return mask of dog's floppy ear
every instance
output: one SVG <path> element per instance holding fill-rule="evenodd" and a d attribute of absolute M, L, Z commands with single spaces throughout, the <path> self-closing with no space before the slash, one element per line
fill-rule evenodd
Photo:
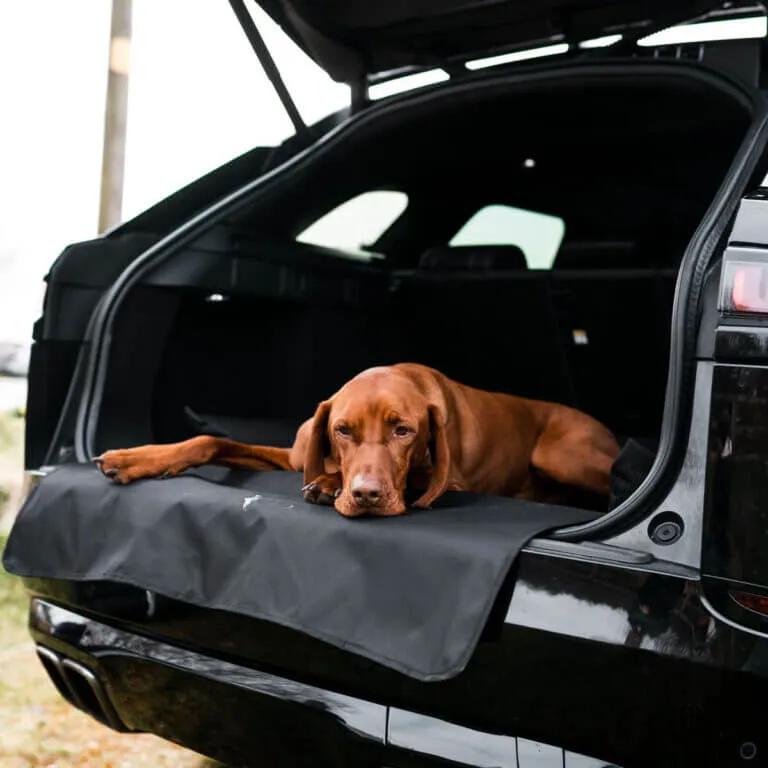
<path fill-rule="evenodd" d="M 414 507 L 426 509 L 446 491 L 449 482 L 450 460 L 450 452 L 444 419 L 437 405 L 430 404 L 428 408 L 430 432 L 434 440 L 435 448 L 433 460 L 432 473 L 429 485 L 423 495 L 413 503 Z"/>
<path fill-rule="evenodd" d="M 325 458 L 328 453 L 328 420 L 332 402 L 328 400 L 319 404 L 314 415 L 304 459 L 304 484 L 313 482 L 316 478 L 325 473 Z"/>

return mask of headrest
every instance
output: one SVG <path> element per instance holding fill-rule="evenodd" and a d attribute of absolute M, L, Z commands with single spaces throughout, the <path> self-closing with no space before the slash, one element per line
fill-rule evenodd
<path fill-rule="evenodd" d="M 432 271 L 474 270 L 480 271 L 493 270 L 527 270 L 527 262 L 523 251 L 517 246 L 507 245 L 449 246 L 445 245 L 431 248 L 421 255 L 419 262 L 419 270 Z"/>

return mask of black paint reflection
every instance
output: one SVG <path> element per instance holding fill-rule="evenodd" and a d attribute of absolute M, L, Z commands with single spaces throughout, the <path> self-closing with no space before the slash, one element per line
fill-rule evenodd
<path fill-rule="evenodd" d="M 37 628 L 99 657 L 120 652 L 147 660 L 155 661 L 209 679 L 287 701 L 293 702 L 328 713 L 353 732 L 383 742 L 385 735 L 386 713 L 382 706 L 236 665 L 214 658 L 205 656 L 118 629 L 96 621 L 86 621 L 71 611 L 40 601 L 35 601 L 33 619 Z"/>

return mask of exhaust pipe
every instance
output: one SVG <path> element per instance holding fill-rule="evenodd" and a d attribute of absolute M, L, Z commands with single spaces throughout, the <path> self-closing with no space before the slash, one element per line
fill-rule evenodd
<path fill-rule="evenodd" d="M 115 731 L 126 732 L 131 731 L 121 720 L 114 707 L 105 688 L 95 673 L 82 664 L 62 656 L 46 647 L 37 644 L 36 649 L 39 658 L 60 695 L 69 703 Z"/>

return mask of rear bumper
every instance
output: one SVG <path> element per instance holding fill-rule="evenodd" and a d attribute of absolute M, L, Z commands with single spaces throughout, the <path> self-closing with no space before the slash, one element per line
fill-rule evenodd
<path fill-rule="evenodd" d="M 445 765 L 445 758 L 469 766 L 503 766 L 511 768 L 599 768 L 610 764 L 551 746 L 509 736 L 482 732 L 438 719 L 324 689 L 149 638 L 95 620 L 36 597 L 31 604 L 30 625 L 39 656 L 54 684 L 69 702 L 112 729 L 127 732 L 149 732 L 225 762 L 239 765 L 278 766 L 386 766 L 393 767 Z"/>

